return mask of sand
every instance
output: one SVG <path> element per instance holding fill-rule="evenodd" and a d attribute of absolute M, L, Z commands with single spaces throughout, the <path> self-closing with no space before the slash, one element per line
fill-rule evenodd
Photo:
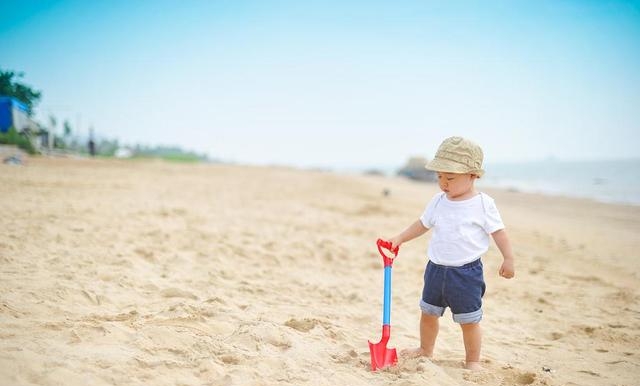
<path fill-rule="evenodd" d="M 497 276 L 502 258 L 494 245 L 484 258 L 487 291 L 484 301 L 483 372 L 463 370 L 464 350 L 460 331 L 447 310 L 442 321 L 434 359 L 401 359 L 397 367 L 375 373 L 370 371 L 367 340 L 380 340 L 382 311 L 382 263 L 375 246 L 376 238 L 392 236 L 418 217 L 438 186 L 389 177 L 344 175 L 294 169 L 170 163 L 153 161 L 29 158 L 24 166 L 0 165 L 0 195 L 3 201 L 0 219 L 0 385 L 562 385 L 637 385 L 640 374 L 640 238 L 640 207 L 615 205 L 502 191 L 488 191 L 496 200 L 509 231 L 516 257 L 516 278 L 507 280 Z M 418 345 L 419 301 L 428 235 L 404 245 L 394 265 L 390 347 L 406 348 Z"/>

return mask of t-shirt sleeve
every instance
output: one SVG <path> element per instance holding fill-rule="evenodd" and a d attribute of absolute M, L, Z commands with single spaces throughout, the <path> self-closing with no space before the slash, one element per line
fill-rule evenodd
<path fill-rule="evenodd" d="M 484 197 L 485 213 L 485 219 L 484 228 L 487 233 L 491 234 L 497 231 L 506 228 L 503 222 L 500 214 L 496 206 L 495 202 L 492 198 L 485 195 Z"/>
<path fill-rule="evenodd" d="M 440 193 L 435 195 L 427 205 L 423 213 L 420 218 L 420 220 L 425 227 L 429 229 L 434 226 L 434 220 L 435 208 L 441 197 L 442 193 Z"/>

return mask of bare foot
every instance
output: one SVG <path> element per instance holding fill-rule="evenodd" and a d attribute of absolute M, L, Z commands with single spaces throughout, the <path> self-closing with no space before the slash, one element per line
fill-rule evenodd
<path fill-rule="evenodd" d="M 479 371 L 483 370 L 482 365 L 481 367 L 480 362 L 466 362 L 465 365 L 465 369 L 473 371 Z"/>
<path fill-rule="evenodd" d="M 425 357 L 431 358 L 432 354 L 427 352 L 426 350 L 420 347 L 412 349 L 405 349 L 400 352 L 400 356 L 406 358 L 415 358 L 424 356 Z"/>

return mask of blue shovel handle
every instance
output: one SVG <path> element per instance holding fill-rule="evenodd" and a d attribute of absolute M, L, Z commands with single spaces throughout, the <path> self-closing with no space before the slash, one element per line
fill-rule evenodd
<path fill-rule="evenodd" d="M 383 309 L 383 325 L 390 325 L 391 293 L 391 281 L 393 260 L 398 255 L 399 247 L 392 249 L 392 244 L 389 242 L 378 238 L 377 243 L 378 249 L 384 261 L 384 286 Z M 383 248 L 388 250 L 393 253 L 394 257 L 393 258 L 388 256 L 384 253 Z"/>
<path fill-rule="evenodd" d="M 383 310 L 383 325 L 390 325 L 390 320 L 391 298 L 391 285 L 392 267 L 387 265 L 384 269 L 384 287 Z"/>

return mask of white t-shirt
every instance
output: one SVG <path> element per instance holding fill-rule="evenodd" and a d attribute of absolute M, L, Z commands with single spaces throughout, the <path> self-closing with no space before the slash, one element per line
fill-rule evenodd
<path fill-rule="evenodd" d="M 445 192 L 435 195 L 427 206 L 420 219 L 424 226 L 434 231 L 428 247 L 428 257 L 434 263 L 447 266 L 460 266 L 475 260 L 485 253 L 489 246 L 489 234 L 504 228 L 503 222 L 493 199 L 484 193 L 480 193 L 467 200 L 457 201 L 452 201 L 447 198 Z"/>

